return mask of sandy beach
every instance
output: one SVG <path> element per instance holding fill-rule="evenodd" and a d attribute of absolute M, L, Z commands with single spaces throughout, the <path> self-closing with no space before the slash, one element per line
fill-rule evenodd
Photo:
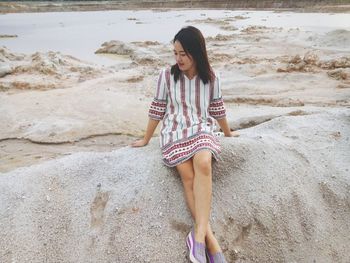
<path fill-rule="evenodd" d="M 190 227 L 190 219 L 182 196 L 181 183 L 174 170 L 165 168 L 161 162 L 157 136 L 146 148 L 134 149 L 126 145 L 143 135 L 147 122 L 147 111 L 153 95 L 159 70 L 174 63 L 170 40 L 175 31 L 160 38 L 155 37 L 125 40 L 116 38 L 105 39 L 101 28 L 99 46 L 86 45 L 84 52 L 44 51 L 26 49 L 19 44 L 26 33 L 11 31 L 3 25 L 0 41 L 0 222 L 2 230 L 0 262 L 116 262 L 188 262 L 183 238 Z M 347 262 L 350 239 L 350 176 L 350 16 L 344 8 L 344 13 L 323 12 L 305 13 L 287 11 L 213 10 L 199 9 L 196 17 L 190 16 L 190 10 L 177 11 L 175 16 L 170 10 L 124 13 L 123 21 L 137 28 L 158 23 L 160 31 L 175 18 L 182 22 L 178 26 L 191 24 L 205 31 L 209 57 L 213 68 L 221 74 L 223 96 L 230 126 L 241 134 L 238 138 L 221 138 L 224 159 L 214 164 L 214 194 L 212 220 L 229 262 Z M 15 13 L 5 15 L 8 21 L 19 21 L 24 18 Z M 167 249 L 154 253 L 160 244 L 166 244 Z M 170 233 L 167 237 L 158 238 L 162 232 Z M 96 18 L 104 11 L 93 11 Z M 129 247 L 127 242 L 134 242 L 135 246 Z M 64 26 L 70 28 L 68 21 Z"/>

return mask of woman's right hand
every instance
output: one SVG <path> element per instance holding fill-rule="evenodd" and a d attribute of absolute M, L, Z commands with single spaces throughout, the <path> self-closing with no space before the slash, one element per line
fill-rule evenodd
<path fill-rule="evenodd" d="M 130 145 L 133 147 L 142 147 L 148 144 L 148 142 L 144 139 L 140 139 L 136 141 L 135 141 Z"/>

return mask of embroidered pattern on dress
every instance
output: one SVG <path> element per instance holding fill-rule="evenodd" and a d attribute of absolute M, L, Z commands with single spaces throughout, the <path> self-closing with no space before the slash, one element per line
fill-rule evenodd
<path fill-rule="evenodd" d="M 199 133 L 185 140 L 171 144 L 169 144 L 162 148 L 163 161 L 169 166 L 175 166 L 180 163 L 187 160 L 200 150 L 207 149 L 211 151 L 215 159 L 218 159 L 218 154 L 221 152 L 218 140 L 214 136 L 210 134 L 204 133 Z"/>
<path fill-rule="evenodd" d="M 161 71 L 157 82 L 157 87 L 154 98 L 149 109 L 149 118 L 157 120 L 162 120 L 162 126 L 160 132 L 160 143 L 164 164 L 171 167 L 177 165 L 189 159 L 200 150 L 206 149 L 212 152 L 214 158 L 217 159 L 220 152 L 220 146 L 218 140 L 214 134 L 216 127 L 216 120 L 226 117 L 226 112 L 221 93 L 220 75 L 215 74 L 215 79 L 205 84 L 198 75 L 189 80 L 182 72 L 176 82 L 169 67 Z"/>
<path fill-rule="evenodd" d="M 148 116 L 153 119 L 158 120 L 159 120 L 163 119 L 166 109 L 166 100 L 158 100 L 154 98 L 151 104 L 149 109 L 149 113 Z"/>
<path fill-rule="evenodd" d="M 221 98 L 217 98 L 219 99 L 212 100 L 209 106 L 209 113 L 212 117 L 216 119 L 220 119 L 226 117 L 226 111 L 224 105 L 223 99 Z"/>

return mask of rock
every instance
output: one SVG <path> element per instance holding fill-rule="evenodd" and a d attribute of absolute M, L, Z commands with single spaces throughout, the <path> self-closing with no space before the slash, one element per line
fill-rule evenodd
<path fill-rule="evenodd" d="M 333 59 L 328 61 L 322 61 L 319 63 L 319 67 L 320 67 L 323 69 L 332 69 L 345 68 L 349 68 L 350 66 L 350 57 L 341 57 L 337 59 Z"/>
<path fill-rule="evenodd" d="M 0 35 L 0 38 L 16 38 L 19 36 L 17 35 L 13 34 L 15 35 L 6 34 L 4 35 Z"/>
<path fill-rule="evenodd" d="M 348 75 L 345 71 L 341 70 L 332 70 L 334 71 L 330 71 L 327 73 L 329 77 L 333 78 L 337 80 L 344 80 L 348 79 Z"/>
<path fill-rule="evenodd" d="M 95 78 L 98 74 L 102 72 L 98 66 L 93 66 L 90 63 L 81 61 L 69 55 L 64 55 L 59 52 L 54 52 L 50 51 L 45 53 L 37 52 L 31 55 L 26 55 L 11 53 L 7 48 L 0 48 L 0 79 L 0 90 L 5 91 L 13 89 L 20 90 L 26 90 L 30 89 L 39 90 L 45 90 L 66 87 L 70 87 L 79 82 L 79 79 L 90 79 Z"/>
<path fill-rule="evenodd" d="M 8 63 L 12 61 L 19 61 L 23 59 L 24 59 L 25 55 L 21 54 L 14 54 L 10 52 L 10 50 L 5 47 L 0 47 L 0 62 L 6 62 Z"/>
<path fill-rule="evenodd" d="M 350 66 L 350 57 L 341 57 L 336 59 L 326 60 L 320 60 L 317 54 L 311 51 L 307 51 L 302 60 L 300 55 L 296 55 L 288 60 L 288 64 L 286 67 L 277 69 L 277 72 L 293 72 L 297 71 L 302 72 L 316 72 L 321 69 L 328 69 L 349 68 Z M 347 77 L 345 71 L 341 77 Z"/>
<path fill-rule="evenodd" d="M 182 183 L 174 168 L 165 168 L 160 159 L 160 151 L 157 137 L 147 146 L 142 148 L 127 148 L 105 153 L 77 153 L 58 159 L 0 174 L 0 208 L 2 231 L 0 242 L 3 251 L 11 251 L 18 262 L 50 261 L 79 262 L 135 262 L 135 258 L 147 259 L 153 262 L 166 262 L 170 258 L 175 262 L 184 262 L 184 239 L 193 224 L 184 200 Z M 342 137 L 329 144 L 329 131 L 338 131 L 344 134 L 349 134 L 349 110 L 336 113 L 323 113 L 293 116 L 282 116 L 247 129 L 242 130 L 239 138 L 220 138 L 223 150 L 220 161 L 213 161 L 213 188 L 212 221 L 213 229 L 225 252 L 228 262 L 238 261 L 257 262 L 282 261 L 287 257 L 299 262 L 312 260 L 332 262 L 332 250 L 340 261 L 348 260 L 347 245 L 350 241 L 350 207 L 348 201 L 350 182 L 347 172 L 350 142 Z M 43 197 L 50 186 L 50 203 Z M 0 253 L 0 262 L 6 262 L 6 253 Z M 299 140 L 290 140 L 285 134 L 297 136 Z M 30 197 L 23 200 L 17 198 L 18 194 Z M 318 167 L 321 159 L 328 167 Z M 254 139 L 257 134 L 265 135 L 259 140 Z M 336 172 L 337 176 L 330 181 L 330 175 Z M 42 245 L 47 244 L 43 252 Z"/>
<path fill-rule="evenodd" d="M 316 65 L 319 60 L 319 56 L 318 58 L 317 54 L 314 53 L 310 51 L 308 52 L 304 55 L 303 61 L 307 64 Z"/>
<path fill-rule="evenodd" d="M 134 50 L 126 45 L 125 43 L 121 41 L 120 41 L 115 40 L 111 41 L 103 43 L 101 48 L 94 52 L 97 53 L 104 53 L 122 55 L 129 55 L 133 54 Z"/>
<path fill-rule="evenodd" d="M 290 63 L 296 64 L 301 62 L 302 60 L 300 56 L 301 55 L 296 55 L 296 56 L 292 58 L 289 62 Z"/>
<path fill-rule="evenodd" d="M 8 65 L 6 65 L 0 64 L 0 78 L 1 78 L 7 75 L 12 73 L 12 68 Z"/>
<path fill-rule="evenodd" d="M 350 83 L 348 84 L 341 84 L 337 85 L 337 87 L 335 88 L 342 89 L 349 89 L 350 87 Z"/>
<path fill-rule="evenodd" d="M 232 35 L 226 35 L 218 34 L 214 37 L 208 37 L 207 36 L 206 41 L 226 41 L 231 40 L 235 38 L 235 35 L 231 34 Z"/>
<path fill-rule="evenodd" d="M 263 32 L 269 30 L 269 28 L 265 26 L 249 26 L 241 30 L 242 33 L 251 34 L 253 34 Z"/>
<path fill-rule="evenodd" d="M 234 26 L 230 25 L 223 25 L 225 26 L 220 26 L 220 29 L 228 31 L 234 31 L 238 30 L 238 28 Z"/>

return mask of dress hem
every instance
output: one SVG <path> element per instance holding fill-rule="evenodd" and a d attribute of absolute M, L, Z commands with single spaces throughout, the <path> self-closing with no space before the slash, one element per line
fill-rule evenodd
<path fill-rule="evenodd" d="M 162 159 L 165 165 L 169 167 L 173 167 L 186 161 L 193 157 L 197 153 L 202 150 L 209 150 L 216 161 L 220 158 L 218 156 L 221 152 L 220 146 L 218 140 L 214 134 L 202 131 L 202 132 L 196 134 L 190 137 L 182 139 L 172 143 L 169 143 L 161 148 L 163 157 Z M 186 149 L 187 153 L 183 154 L 183 156 L 169 158 L 169 154 L 175 150 L 180 147 L 179 144 L 185 144 L 192 140 L 198 141 L 198 145 L 194 147 L 187 150 Z"/>
<path fill-rule="evenodd" d="M 174 167 L 190 159 L 197 153 L 203 150 L 208 150 L 212 153 L 212 157 L 217 161 L 219 160 L 218 154 L 220 154 L 220 152 L 216 152 L 212 149 L 208 147 L 203 147 L 198 149 L 197 149 L 193 152 L 182 159 L 177 160 L 175 163 L 170 163 L 163 159 L 163 163 L 168 167 Z"/>

